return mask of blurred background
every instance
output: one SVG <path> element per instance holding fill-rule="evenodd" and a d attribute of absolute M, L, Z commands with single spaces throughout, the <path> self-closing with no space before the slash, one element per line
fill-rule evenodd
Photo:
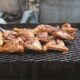
<path fill-rule="evenodd" d="M 79 23 L 80 21 L 80 0 L 0 0 L 0 24 L 5 24 L 20 23 L 63 23 L 67 22 L 74 23 Z"/>
<path fill-rule="evenodd" d="M 39 14 L 39 0 L 0 0 L 0 22 L 1 24 L 5 24 L 9 23 L 7 24 L 18 23 L 38 23 L 39 18 L 38 20 L 39 16 L 38 18 Z"/>

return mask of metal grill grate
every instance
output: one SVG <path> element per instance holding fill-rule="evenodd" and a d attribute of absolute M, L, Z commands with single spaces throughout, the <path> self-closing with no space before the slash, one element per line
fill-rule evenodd
<path fill-rule="evenodd" d="M 36 52 L 31 52 L 30 50 L 26 50 L 24 53 L 24 54 L 21 55 L 17 54 L 0 54 L 0 61 L 68 61 L 66 62 L 73 61 L 80 61 L 80 31 L 78 28 L 77 35 L 77 39 L 70 43 L 71 44 L 66 44 L 68 48 L 69 47 L 70 50 L 68 54 L 65 55 L 59 52 L 55 51 L 49 51 L 44 54 L 41 54 L 40 52 L 40 54 Z"/>

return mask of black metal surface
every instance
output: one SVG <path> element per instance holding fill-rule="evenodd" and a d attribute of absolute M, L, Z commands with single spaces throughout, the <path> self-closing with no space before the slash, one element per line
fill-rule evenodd
<path fill-rule="evenodd" d="M 62 55 L 62 52 L 53 51 L 49 51 L 45 53 L 41 54 L 42 53 L 38 54 L 40 53 L 34 51 L 34 52 L 29 51 L 31 50 L 27 50 L 23 53 L 25 54 L 19 55 L 21 54 L 0 54 L 0 61 L 15 61 L 13 62 L 18 61 L 64 61 L 68 62 L 73 61 L 80 61 L 80 26 L 79 28 L 80 24 L 75 24 L 77 23 L 71 25 L 75 26 L 78 30 L 77 33 L 76 37 L 77 36 L 76 40 L 73 41 L 73 42 L 65 44 L 67 45 L 68 48 L 69 46 L 69 50 L 70 49 L 68 54 L 64 55 L 63 53 Z M 11 25 L 1 25 L 1 27 L 3 27 L 5 29 L 12 29 L 13 27 L 17 27 L 22 28 L 20 27 L 25 28 L 23 27 L 29 28 L 33 28 L 37 26 L 39 24 L 21 24 L 23 25 L 19 24 L 14 25 L 10 24 Z M 53 25 L 59 25 L 57 24 L 50 24 Z"/>
<path fill-rule="evenodd" d="M 49 61 L 44 61 L 40 62 L 0 62 L 0 80 L 80 80 L 80 63 L 76 62 L 65 62 Z"/>

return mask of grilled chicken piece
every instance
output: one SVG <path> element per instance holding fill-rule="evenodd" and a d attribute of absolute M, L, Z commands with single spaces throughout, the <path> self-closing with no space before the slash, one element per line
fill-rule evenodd
<path fill-rule="evenodd" d="M 58 38 L 68 40 L 74 40 L 74 34 L 68 34 L 68 33 L 61 30 L 60 30 L 56 32 L 53 32 L 52 34 L 54 38 Z"/>
<path fill-rule="evenodd" d="M 56 38 L 58 38 L 68 40 L 74 40 L 75 39 L 76 29 L 77 28 L 72 28 L 70 24 L 66 23 L 67 24 L 61 25 L 63 26 L 56 31 L 52 32 L 52 35 Z"/>
<path fill-rule="evenodd" d="M 29 49 L 38 51 L 42 51 L 42 47 L 41 44 L 37 38 L 35 38 L 33 31 L 30 29 L 22 29 L 14 28 L 14 29 L 18 34 L 18 36 L 20 36 L 24 42 L 23 45 L 26 49 Z"/>
<path fill-rule="evenodd" d="M 72 28 L 71 26 L 72 25 L 67 23 L 61 26 L 63 27 L 61 28 L 63 31 L 68 33 L 68 35 L 69 33 L 71 37 L 72 36 L 74 40 L 76 36 L 76 33 L 77 29 L 76 28 Z"/>
<path fill-rule="evenodd" d="M 43 32 L 47 32 L 51 34 L 51 36 L 52 34 L 54 38 L 57 38 L 69 40 L 74 40 L 75 38 L 76 29 L 71 27 L 71 25 L 67 23 L 61 26 L 63 27 L 61 29 L 60 26 L 52 27 L 54 26 L 46 25 L 42 24 L 38 26 L 34 29 L 33 28 L 34 35 L 36 33 Z"/>
<path fill-rule="evenodd" d="M 25 29 L 14 28 L 13 30 L 17 32 L 16 36 L 20 36 L 27 35 L 31 37 L 34 37 L 34 34 L 32 29 L 28 29 L 24 28 Z"/>
<path fill-rule="evenodd" d="M 66 32 L 70 34 L 71 33 L 75 33 L 76 32 L 76 28 L 72 28 L 71 25 L 71 24 L 67 23 L 61 26 L 63 27 L 61 29 Z"/>
<path fill-rule="evenodd" d="M 12 53 L 16 52 L 23 53 L 24 51 L 24 47 L 21 45 L 20 45 L 18 40 L 16 39 L 12 39 L 14 40 L 10 40 L 6 42 L 3 46 L 4 47 L 0 47 L 0 52 L 4 53 L 8 52 L 6 53 Z"/>
<path fill-rule="evenodd" d="M 51 50 L 55 50 L 64 52 L 68 52 L 68 49 L 65 45 L 63 41 L 58 39 L 59 40 L 54 41 L 56 40 L 52 40 L 45 45 L 43 47 L 43 51 Z"/>
<path fill-rule="evenodd" d="M 9 39 L 11 39 L 15 38 L 15 34 L 18 34 L 14 31 L 8 30 L 5 30 L 3 33 L 3 38 L 11 40 Z"/>
<path fill-rule="evenodd" d="M 18 34 L 14 31 L 8 30 L 3 30 L 2 32 L 2 36 L 4 45 L 1 47 L 0 48 L 0 52 L 7 53 L 5 52 L 11 53 L 18 52 L 23 53 L 24 52 L 24 48 L 20 43 L 21 41 L 19 37 L 17 38 L 16 39 L 15 34 Z"/>
<path fill-rule="evenodd" d="M 40 25 L 39 25 L 34 29 L 33 30 L 34 33 L 42 32 L 46 32 L 50 33 L 57 30 L 58 28 L 59 27 L 55 27 L 48 25 L 42 24 Z"/>
<path fill-rule="evenodd" d="M 49 42 L 53 37 L 52 36 L 48 36 L 50 35 L 46 32 L 40 32 L 36 34 L 36 37 L 39 41 L 44 42 Z"/>
<path fill-rule="evenodd" d="M 2 32 L 0 32 L 0 48 L 3 44 L 3 39 Z"/>
<path fill-rule="evenodd" d="M 27 49 L 38 51 L 42 51 L 42 46 L 38 39 L 37 38 L 33 38 L 32 42 L 31 40 L 27 41 L 24 42 L 24 47 Z"/>

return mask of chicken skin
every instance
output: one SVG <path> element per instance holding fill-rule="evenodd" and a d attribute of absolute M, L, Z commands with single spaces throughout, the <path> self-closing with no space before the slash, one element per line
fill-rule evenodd
<path fill-rule="evenodd" d="M 3 35 L 1 31 L 0 34 L 0 48 L 3 44 L 3 39 L 2 35 Z"/>
<path fill-rule="evenodd" d="M 44 42 L 45 42 L 45 43 L 50 41 L 53 37 L 52 36 L 48 36 L 50 35 L 46 32 L 40 32 L 36 34 L 36 37 L 39 41 Z"/>
<path fill-rule="evenodd" d="M 54 32 L 52 34 L 54 38 L 56 38 L 68 40 L 74 40 L 74 33 L 73 35 L 69 34 L 68 33 L 61 30 L 60 31 Z"/>
<path fill-rule="evenodd" d="M 50 25 L 42 24 L 40 25 L 39 25 L 34 29 L 33 30 L 34 33 L 42 32 L 46 32 L 50 33 L 57 30 L 59 28 L 57 27 L 52 26 Z"/>
<path fill-rule="evenodd" d="M 59 51 L 68 52 L 68 48 L 67 48 L 62 40 L 57 39 L 56 41 L 54 40 L 52 40 L 44 45 L 43 47 L 43 51 L 51 50 L 55 50 Z"/>
<path fill-rule="evenodd" d="M 66 32 L 70 34 L 71 33 L 75 33 L 77 29 L 72 27 L 71 28 L 71 24 L 67 23 L 61 26 L 63 27 L 61 29 Z"/>
<path fill-rule="evenodd" d="M 21 45 L 19 43 L 17 39 L 13 39 L 15 40 L 10 40 L 5 43 L 1 48 L 0 46 L 0 52 L 4 53 L 8 53 L 6 52 L 11 53 L 17 52 L 22 53 L 24 52 L 24 47 Z"/>
<path fill-rule="evenodd" d="M 18 36 L 20 36 L 24 42 L 23 45 L 26 49 L 30 49 L 38 51 L 42 51 L 42 47 L 41 44 L 37 38 L 35 38 L 33 33 L 32 30 L 28 29 L 16 29 L 18 28 L 14 29 L 18 34 Z"/>

